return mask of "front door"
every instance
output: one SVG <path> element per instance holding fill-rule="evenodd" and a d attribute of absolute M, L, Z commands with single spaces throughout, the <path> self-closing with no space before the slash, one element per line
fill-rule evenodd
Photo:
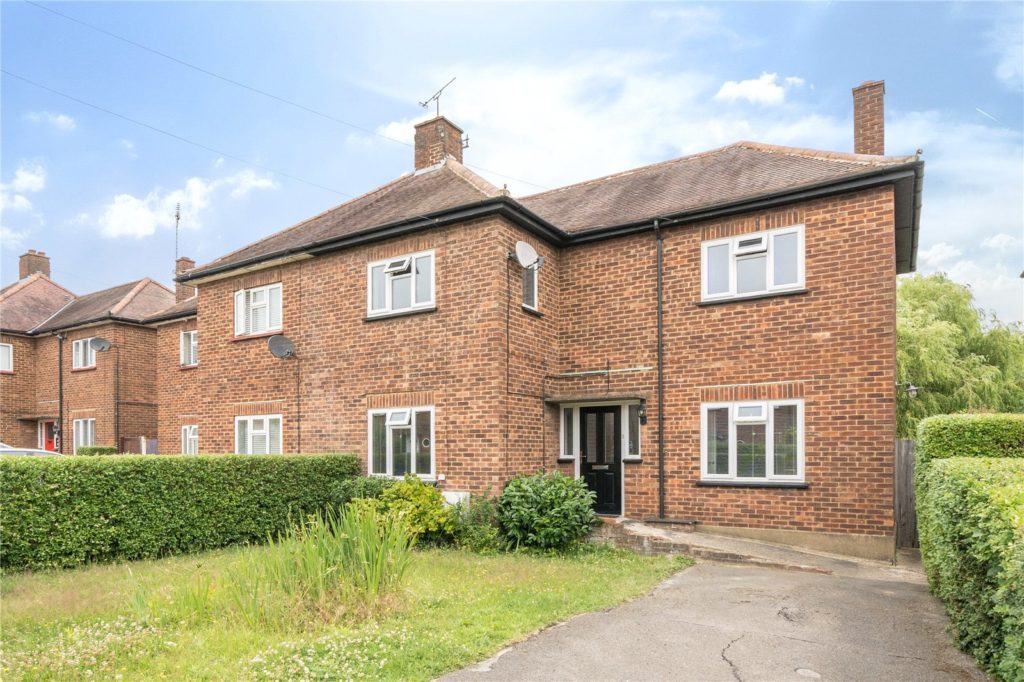
<path fill-rule="evenodd" d="M 595 510 L 598 514 L 619 515 L 622 511 L 621 488 L 621 408 L 617 406 L 581 407 L 580 414 L 581 443 L 580 474 L 590 489 L 596 493 Z"/>
<path fill-rule="evenodd" d="M 39 424 L 40 436 L 39 441 L 39 447 L 44 450 L 53 452 L 57 450 L 56 443 L 56 421 L 41 421 Z"/>

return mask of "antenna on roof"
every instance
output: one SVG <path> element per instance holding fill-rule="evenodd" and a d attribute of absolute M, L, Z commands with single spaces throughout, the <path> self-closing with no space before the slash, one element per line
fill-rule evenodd
<path fill-rule="evenodd" d="M 176 204 L 176 209 L 174 214 L 175 220 L 175 263 L 176 265 L 179 255 L 179 227 L 181 214 L 180 213 L 180 202 Z"/>
<path fill-rule="evenodd" d="M 454 76 L 450 81 L 440 88 L 436 93 L 426 100 L 418 103 L 422 108 L 427 108 L 431 102 L 435 102 L 436 106 L 436 115 L 440 117 L 439 106 L 440 97 L 445 89 L 457 79 Z"/>

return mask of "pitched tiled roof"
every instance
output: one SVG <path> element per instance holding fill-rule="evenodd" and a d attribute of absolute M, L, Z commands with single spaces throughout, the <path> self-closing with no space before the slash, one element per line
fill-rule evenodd
<path fill-rule="evenodd" d="M 157 322 L 187 317 L 196 315 L 197 311 L 197 297 L 193 296 L 183 301 L 178 302 L 151 315 L 145 319 L 145 323 Z"/>
<path fill-rule="evenodd" d="M 826 152 L 746 142 L 739 142 L 723 148 L 656 164 L 521 198 L 520 203 L 538 215 L 566 232 L 577 233 L 608 226 L 622 225 L 743 200 L 803 187 L 835 182 L 915 161 L 915 157 L 889 157 Z"/>
<path fill-rule="evenodd" d="M 377 189 L 199 267 L 191 272 L 196 273 L 237 263 L 290 249 L 300 248 L 324 240 L 353 235 L 385 225 L 473 203 L 499 195 L 501 191 L 452 159 L 441 164 L 412 174 L 407 174 Z"/>
<path fill-rule="evenodd" d="M 62 309 L 55 315 L 33 330 L 37 332 L 51 331 L 109 318 L 114 318 L 139 322 L 174 303 L 174 295 L 170 290 L 149 278 L 145 278 L 79 297 Z"/>
<path fill-rule="evenodd" d="M 0 329 L 16 332 L 27 332 L 45 321 L 75 298 L 74 294 L 60 286 L 41 273 L 35 273 L 30 276 L 20 280 L 0 290 Z"/>

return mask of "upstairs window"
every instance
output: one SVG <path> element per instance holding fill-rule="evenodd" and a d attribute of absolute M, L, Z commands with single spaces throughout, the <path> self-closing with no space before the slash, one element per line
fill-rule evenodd
<path fill-rule="evenodd" d="M 235 417 L 235 452 L 239 454 L 280 454 L 282 450 L 282 420 L 281 415 L 256 415 L 256 416 Z"/>
<path fill-rule="evenodd" d="M 428 251 L 368 264 L 368 316 L 378 316 L 432 308 L 435 304 L 434 251 Z"/>
<path fill-rule="evenodd" d="M 13 372 L 13 348 L 12 344 L 0 343 L 0 372 Z"/>
<path fill-rule="evenodd" d="M 73 369 L 79 369 L 95 367 L 96 361 L 96 355 L 95 351 L 90 344 L 93 338 L 89 338 L 77 340 L 73 342 Z"/>
<path fill-rule="evenodd" d="M 804 225 L 798 225 L 764 232 L 702 242 L 702 301 L 709 301 L 747 297 L 802 289 L 804 285 Z"/>
<path fill-rule="evenodd" d="M 400 477 L 406 474 L 413 474 L 423 477 L 434 477 L 433 422 L 433 406 L 419 407 L 369 411 L 369 440 L 368 467 L 370 474 Z"/>
<path fill-rule="evenodd" d="M 539 311 L 538 294 L 539 278 L 537 269 L 534 267 L 528 267 L 523 269 L 522 274 L 522 306 L 530 310 L 535 311 Z"/>
<path fill-rule="evenodd" d="M 198 331 L 186 331 L 181 333 L 180 338 L 180 364 L 183 366 L 194 366 L 198 364 Z"/>
<path fill-rule="evenodd" d="M 242 336 L 262 334 L 282 330 L 282 285 L 278 283 L 249 289 L 238 290 L 235 294 L 235 321 L 234 328 L 235 336 Z"/>
<path fill-rule="evenodd" d="M 195 455 L 199 453 L 198 429 L 198 425 L 186 425 L 181 427 L 182 454 Z"/>
<path fill-rule="evenodd" d="M 769 481 L 802 481 L 804 476 L 804 443 L 803 402 L 798 400 L 702 404 L 702 478 L 706 480 L 728 480 L 748 482 Z"/>

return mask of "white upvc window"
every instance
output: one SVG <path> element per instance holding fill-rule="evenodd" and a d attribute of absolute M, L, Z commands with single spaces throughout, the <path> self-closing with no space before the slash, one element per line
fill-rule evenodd
<path fill-rule="evenodd" d="M 78 448 L 84 446 L 91 446 L 95 445 L 96 422 L 95 418 L 89 418 L 85 419 L 77 419 L 73 420 L 73 448 L 72 452 L 77 454 Z"/>
<path fill-rule="evenodd" d="M 194 455 L 198 454 L 199 450 L 198 425 L 183 425 L 181 428 L 181 452 L 184 454 Z"/>
<path fill-rule="evenodd" d="M 377 409 L 368 411 L 368 470 L 370 474 L 400 477 L 406 474 L 414 474 L 424 478 L 434 479 L 435 473 L 435 454 L 433 445 L 434 423 L 434 406 L 420 406 L 411 408 Z"/>
<path fill-rule="evenodd" d="M 578 404 L 560 406 L 560 459 L 576 459 L 580 451 L 580 409 L 588 407 L 598 407 L 610 403 L 582 403 Z M 624 404 L 614 403 L 620 410 L 622 460 L 641 459 L 641 448 L 640 443 L 642 431 L 640 402 L 633 402 Z"/>
<path fill-rule="evenodd" d="M 282 330 L 282 285 L 278 283 L 274 284 L 236 291 L 234 305 L 234 330 L 235 336 L 242 336 L 262 334 Z"/>
<path fill-rule="evenodd" d="M 183 366 L 193 366 L 198 364 L 198 332 L 193 330 L 181 332 L 180 339 L 180 364 Z"/>
<path fill-rule="evenodd" d="M 13 345 L 6 343 L 0 343 L 0 372 L 13 372 Z"/>
<path fill-rule="evenodd" d="M 771 401 L 714 403 L 704 403 L 701 407 L 701 479 L 706 480 L 722 480 L 748 482 L 793 481 L 804 481 L 804 404 L 802 400 L 777 400 Z"/>
<path fill-rule="evenodd" d="M 280 454 L 282 450 L 282 416 L 278 415 L 264 415 L 240 416 L 235 418 L 235 452 L 239 454 Z"/>
<path fill-rule="evenodd" d="M 539 311 L 539 273 L 536 266 L 523 268 L 522 273 L 522 306 L 530 310 Z"/>
<path fill-rule="evenodd" d="M 701 247 L 701 300 L 708 301 L 741 298 L 803 289 L 805 285 L 805 230 L 803 224 L 761 232 L 702 242 Z"/>
<path fill-rule="evenodd" d="M 367 303 L 368 317 L 433 308 L 435 304 L 435 254 L 432 250 L 370 263 L 367 267 Z"/>
<path fill-rule="evenodd" d="M 92 337 L 90 338 L 75 340 L 72 347 L 73 355 L 73 369 L 80 369 L 94 367 L 96 363 L 96 353 L 90 344 Z"/>

